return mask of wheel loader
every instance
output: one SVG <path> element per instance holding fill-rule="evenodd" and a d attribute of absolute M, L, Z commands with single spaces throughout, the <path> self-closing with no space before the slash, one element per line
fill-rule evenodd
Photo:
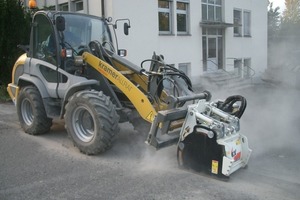
<path fill-rule="evenodd" d="M 83 14 L 67 12 L 39 11 L 33 15 L 30 39 L 30 45 L 19 45 L 26 51 L 15 63 L 12 73 L 12 82 L 8 85 L 7 90 L 17 109 L 17 113 L 21 127 L 27 134 L 36 135 L 48 132 L 52 125 L 52 120 L 56 118 L 64 119 L 66 131 L 76 147 L 84 154 L 92 155 L 102 153 L 111 147 L 119 132 L 119 123 L 131 122 L 135 129 L 141 134 L 145 133 L 145 143 L 158 150 L 169 145 L 177 145 L 177 155 L 178 163 L 181 168 L 208 174 L 222 178 L 226 178 L 235 171 L 246 166 L 252 150 L 248 146 L 248 139 L 240 133 L 240 119 L 246 108 L 247 100 L 239 95 L 231 96 L 224 100 L 211 101 L 211 95 L 209 91 L 194 92 L 190 78 L 181 71 L 165 62 L 163 56 L 155 53 L 138 66 L 124 58 L 127 50 L 115 48 L 117 22 L 124 20 L 119 20 L 114 24 L 112 20 Z M 126 35 L 130 27 L 130 21 L 126 19 L 123 23 Z"/>

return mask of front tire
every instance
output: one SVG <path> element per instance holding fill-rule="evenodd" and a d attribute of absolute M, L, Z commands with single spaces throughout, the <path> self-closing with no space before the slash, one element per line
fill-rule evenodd
<path fill-rule="evenodd" d="M 71 96 L 66 106 L 65 121 L 65 127 L 75 146 L 77 146 L 81 152 L 86 154 L 91 155 L 102 153 L 109 149 L 112 145 L 112 143 L 119 131 L 119 125 L 118 127 L 119 117 L 115 111 L 115 107 L 108 97 L 101 92 L 91 91 L 80 91 Z"/>
<path fill-rule="evenodd" d="M 21 126 L 25 132 L 32 135 L 36 135 L 48 132 L 49 131 L 51 126 L 52 126 L 52 119 L 47 117 L 46 113 L 41 96 L 38 90 L 35 86 L 27 86 L 23 88 L 22 88 L 18 96 L 17 103 L 17 112 L 19 120 Z"/>

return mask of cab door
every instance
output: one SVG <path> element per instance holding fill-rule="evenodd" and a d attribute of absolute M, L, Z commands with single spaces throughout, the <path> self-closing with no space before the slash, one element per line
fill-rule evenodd
<path fill-rule="evenodd" d="M 32 29 L 31 40 L 32 57 L 49 63 L 56 66 L 58 64 L 57 59 L 58 59 L 57 52 L 57 47 L 54 28 L 51 21 L 49 19 L 44 13 L 40 13 L 35 15 Z"/>
<path fill-rule="evenodd" d="M 34 18 L 31 35 L 31 39 L 30 48 L 31 50 L 29 54 L 30 58 L 29 65 L 29 74 L 39 79 L 43 84 L 47 90 L 50 97 L 57 98 L 63 98 L 63 88 L 67 88 L 66 84 L 68 80 L 66 75 L 64 75 L 65 72 L 60 68 L 61 60 L 59 52 L 62 51 L 57 38 L 58 34 L 56 34 L 55 27 L 49 17 L 45 13 L 41 12 L 35 14 Z"/>

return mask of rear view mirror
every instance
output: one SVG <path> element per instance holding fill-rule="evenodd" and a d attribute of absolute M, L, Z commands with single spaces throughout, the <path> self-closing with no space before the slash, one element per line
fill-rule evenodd
<path fill-rule="evenodd" d="M 65 29 L 65 18 L 62 16 L 58 16 L 56 19 L 56 27 L 58 31 L 64 31 Z"/>
<path fill-rule="evenodd" d="M 115 24 L 113 24 L 114 29 L 117 29 L 117 23 L 120 21 L 128 21 L 124 23 L 124 34 L 127 35 L 129 34 L 129 28 L 131 27 L 130 24 L 130 20 L 128 19 L 117 19 L 115 22 Z"/>
<path fill-rule="evenodd" d="M 124 34 L 127 35 L 129 34 L 129 30 L 130 26 L 128 23 L 124 23 Z"/>

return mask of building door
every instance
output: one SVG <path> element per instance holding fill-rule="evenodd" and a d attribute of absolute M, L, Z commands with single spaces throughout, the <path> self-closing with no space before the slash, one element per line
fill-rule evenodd
<path fill-rule="evenodd" d="M 203 71 L 215 71 L 223 68 L 223 42 L 222 31 L 218 29 L 205 29 L 204 31 L 203 29 L 203 34 L 202 43 L 203 47 L 202 52 L 203 50 Z"/>
<path fill-rule="evenodd" d="M 207 39 L 207 70 L 210 71 L 214 71 L 218 69 L 218 61 L 217 44 L 217 37 L 213 37 L 209 36 Z"/>

